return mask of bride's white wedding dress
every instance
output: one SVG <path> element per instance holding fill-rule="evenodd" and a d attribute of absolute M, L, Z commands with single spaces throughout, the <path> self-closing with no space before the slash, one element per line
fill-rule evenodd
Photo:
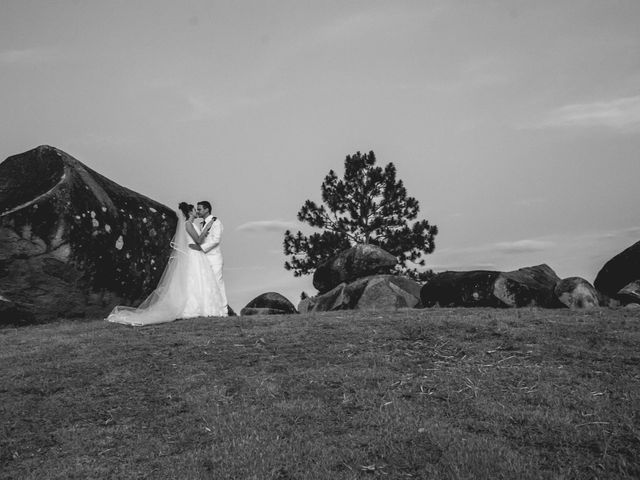
<path fill-rule="evenodd" d="M 157 287 L 137 308 L 121 306 L 116 306 L 106 319 L 107 321 L 137 326 L 169 322 L 182 318 L 217 316 L 227 316 L 226 306 L 223 301 L 215 274 L 203 253 L 189 248 L 189 237 L 185 227 L 186 221 L 179 220 L 175 235 L 171 245 L 173 249 L 170 258 Z"/>

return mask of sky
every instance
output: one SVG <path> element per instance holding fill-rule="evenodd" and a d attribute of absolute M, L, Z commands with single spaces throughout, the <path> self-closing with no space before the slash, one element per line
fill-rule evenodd
<path fill-rule="evenodd" d="M 210 200 L 224 224 L 225 281 L 231 306 L 237 311 L 262 292 L 277 291 L 297 305 L 302 291 L 315 295 L 311 277 L 296 278 L 283 268 L 282 242 L 285 229 L 304 229 L 295 216 L 306 199 L 320 200 L 320 185 L 331 168 L 341 175 L 346 155 L 374 150 L 380 165 L 393 162 L 410 195 L 420 201 L 420 216 L 439 227 L 435 252 L 425 257 L 433 271 L 482 269 L 509 270 L 547 262 L 561 277 L 580 276 L 592 282 L 605 261 L 640 239 L 640 4 L 637 0 L 437 1 L 227 0 L 2 0 L 0 7 L 0 160 L 43 144 L 58 147 L 112 180 L 175 209 L 179 201 Z"/>

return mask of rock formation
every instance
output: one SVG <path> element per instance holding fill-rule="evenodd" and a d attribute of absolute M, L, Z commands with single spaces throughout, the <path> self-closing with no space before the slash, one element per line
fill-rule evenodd
<path fill-rule="evenodd" d="M 266 315 L 277 314 L 293 314 L 298 313 L 292 303 L 281 294 L 273 292 L 269 292 L 260 295 L 247 304 L 241 311 L 241 316 L 245 316 L 262 314 Z"/>
<path fill-rule="evenodd" d="M 136 305 L 154 289 L 166 264 L 170 250 L 170 241 L 175 232 L 176 216 L 173 211 L 161 204 L 117 184 L 94 171 L 64 152 L 49 146 L 41 146 L 33 150 L 7 158 L 0 166 L 0 295 L 19 305 L 26 305 L 39 319 L 43 317 L 105 315 L 116 304 Z"/>
<path fill-rule="evenodd" d="M 0 297 L 0 326 L 18 326 L 27 325 L 35 322 L 35 316 L 29 309 L 16 303 L 2 297 Z"/>
<path fill-rule="evenodd" d="M 438 274 L 433 277 L 422 287 L 420 296 L 422 303 L 425 307 L 431 307 L 436 305 L 444 307 L 452 306 L 467 307 L 502 307 L 507 306 L 494 295 L 493 286 L 500 272 L 479 270 L 475 271 L 459 272 L 449 271 Z"/>
<path fill-rule="evenodd" d="M 343 310 L 394 310 L 400 308 L 420 308 L 420 284 L 408 278 L 395 275 L 373 275 L 357 279 L 350 283 L 342 283 L 328 292 L 302 300 L 298 307 L 300 313 Z"/>
<path fill-rule="evenodd" d="M 617 292 L 617 296 L 623 304 L 628 305 L 626 304 L 636 303 L 640 304 L 640 280 L 636 280 L 628 284 Z"/>
<path fill-rule="evenodd" d="M 608 261 L 598 273 L 594 282 L 594 286 L 597 290 L 610 297 L 617 299 L 619 291 L 629 284 L 640 279 L 640 241 L 626 249 Z"/>
<path fill-rule="evenodd" d="M 571 277 L 560 280 L 555 288 L 555 295 L 562 304 L 569 308 L 574 309 L 593 308 L 599 306 L 600 302 L 600 298 L 597 291 L 589 282 L 582 278 L 578 277 Z"/>
<path fill-rule="evenodd" d="M 556 308 L 561 306 L 556 297 L 554 291 L 556 284 L 561 280 L 553 270 L 545 264 L 535 266 L 522 268 L 514 271 L 506 272 L 502 272 L 498 277 L 494 283 L 494 295 L 508 307 L 517 307 L 536 306 L 548 308 Z"/>
<path fill-rule="evenodd" d="M 554 308 L 563 306 L 555 295 L 555 288 L 560 279 L 549 266 L 543 264 L 508 272 L 488 271 L 444 272 L 436 275 L 423 286 L 421 292 L 421 299 L 424 306 L 459 307 L 517 307 L 536 306 L 548 308 Z"/>
<path fill-rule="evenodd" d="M 360 278 L 376 274 L 390 273 L 397 263 L 397 258 L 377 246 L 371 245 L 357 245 L 340 253 L 317 268 L 313 277 L 313 285 L 321 294 L 326 293 L 342 283 L 348 283 Z"/>

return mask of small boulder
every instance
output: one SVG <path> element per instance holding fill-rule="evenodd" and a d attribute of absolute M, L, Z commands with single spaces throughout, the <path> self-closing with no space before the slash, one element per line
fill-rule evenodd
<path fill-rule="evenodd" d="M 599 291 L 610 297 L 616 298 L 619 291 L 632 282 L 640 279 L 640 240 L 609 260 L 598 273 L 594 282 L 594 287 Z"/>
<path fill-rule="evenodd" d="M 561 280 L 556 286 L 554 291 L 555 295 L 562 304 L 572 309 L 582 309 L 599 307 L 600 299 L 597 290 L 586 280 L 579 277 L 570 277 Z"/>
<path fill-rule="evenodd" d="M 359 278 L 373 275 L 390 273 L 397 264 L 396 257 L 375 245 L 365 244 L 360 244 L 344 251 L 317 267 L 313 277 L 313 284 L 320 294 L 326 293 L 342 283 L 349 283 Z"/>
<path fill-rule="evenodd" d="M 292 303 L 281 294 L 273 292 L 269 292 L 260 295 L 247 304 L 241 311 L 241 316 L 255 315 L 262 314 L 268 315 L 279 314 L 293 314 L 298 313 Z"/>

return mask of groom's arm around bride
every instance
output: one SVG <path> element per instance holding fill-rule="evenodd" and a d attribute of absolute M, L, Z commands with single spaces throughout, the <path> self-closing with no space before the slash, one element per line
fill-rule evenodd
<path fill-rule="evenodd" d="M 214 272 L 225 306 L 228 306 L 226 295 L 225 287 L 223 279 L 223 259 L 220 246 L 223 232 L 223 225 L 219 218 L 214 217 L 211 213 L 211 207 L 210 203 L 206 201 L 202 201 L 197 204 L 197 210 L 199 218 L 204 218 L 205 228 L 209 229 L 199 247 L 205 255 Z"/>

